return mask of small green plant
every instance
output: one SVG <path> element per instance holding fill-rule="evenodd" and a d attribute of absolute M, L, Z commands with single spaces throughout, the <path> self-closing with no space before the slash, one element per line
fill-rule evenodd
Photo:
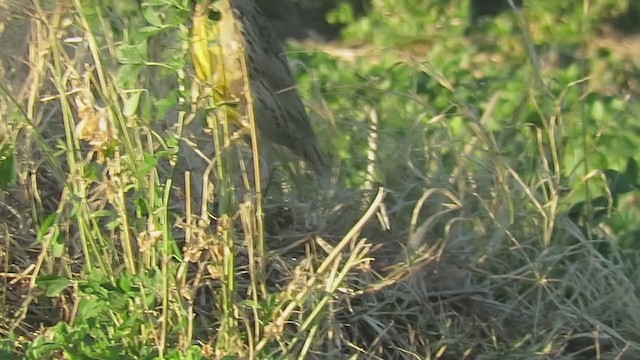
<path fill-rule="evenodd" d="M 38 288 L 49 297 L 58 297 L 71 290 L 79 299 L 73 324 L 59 323 L 55 326 L 26 346 L 25 354 L 28 358 L 39 359 L 60 356 L 67 358 L 127 358 L 150 359 L 158 358 L 158 349 L 153 345 L 158 329 L 157 324 L 148 323 L 148 319 L 157 319 L 157 302 L 160 297 L 162 281 L 158 272 L 135 276 L 125 273 L 114 279 L 107 275 L 94 272 L 86 279 L 75 281 L 57 276 L 41 276 L 38 280 Z M 197 348 L 188 348 L 180 359 L 197 359 L 198 353 Z M 179 326 L 174 327 L 173 332 L 178 332 L 182 330 Z"/>

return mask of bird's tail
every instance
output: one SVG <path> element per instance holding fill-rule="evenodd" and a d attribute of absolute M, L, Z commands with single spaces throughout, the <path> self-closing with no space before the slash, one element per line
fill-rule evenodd
<path fill-rule="evenodd" d="M 309 142 L 305 144 L 302 150 L 302 156 L 311 169 L 313 171 L 320 177 L 324 179 L 329 179 L 330 175 L 329 168 L 324 160 L 322 155 L 314 142 Z"/>

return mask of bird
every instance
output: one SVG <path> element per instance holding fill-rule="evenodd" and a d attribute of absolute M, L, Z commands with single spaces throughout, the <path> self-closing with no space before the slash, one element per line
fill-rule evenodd
<path fill-rule="evenodd" d="M 251 104 L 260 140 L 286 147 L 295 155 L 303 159 L 317 175 L 325 172 L 325 164 L 318 148 L 318 141 L 299 93 L 282 45 L 262 12 L 253 0 L 219 0 L 213 4 L 213 10 L 218 13 L 219 18 L 214 28 L 205 27 L 208 10 L 206 2 L 197 4 L 193 21 L 192 40 L 192 52 L 197 76 L 202 80 L 208 81 L 215 88 L 222 101 L 238 101 L 237 113 L 231 115 L 232 121 L 237 124 L 248 117 L 248 104 Z M 246 98 L 245 87 L 248 83 L 252 98 L 249 103 Z"/>

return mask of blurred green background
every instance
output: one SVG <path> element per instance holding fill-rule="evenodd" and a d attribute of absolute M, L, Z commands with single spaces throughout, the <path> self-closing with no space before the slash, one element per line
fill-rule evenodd
<path fill-rule="evenodd" d="M 515 1 L 518 11 L 512 11 L 509 1 L 415 0 L 375 0 L 368 2 L 331 1 L 324 3 L 328 23 L 341 27 L 341 37 L 334 39 L 332 30 L 327 32 L 327 56 L 317 52 L 293 52 L 290 56 L 300 60 L 309 71 L 301 75 L 303 86 L 308 93 L 319 92 L 339 117 L 364 120 L 366 107 L 375 103 L 387 131 L 395 130 L 399 140 L 416 136 L 406 125 L 407 117 L 426 122 L 431 117 L 445 115 L 447 129 L 453 141 L 465 142 L 468 135 L 465 110 L 483 115 L 483 125 L 492 130 L 504 157 L 519 171 L 532 175 L 541 161 L 550 161 L 561 176 L 556 180 L 565 191 L 561 207 L 588 232 L 595 227 L 616 237 L 626 247 L 636 248 L 640 227 L 637 156 L 640 143 L 640 102 L 640 3 L 632 1 L 598 0 L 586 1 Z M 344 151 L 348 169 L 362 169 L 363 157 L 351 156 L 354 143 L 366 141 L 352 124 L 345 123 L 339 133 L 346 134 L 338 147 Z M 552 136 L 561 159 L 549 159 L 536 140 L 537 130 Z M 355 57 L 345 61 L 335 54 L 344 53 L 344 48 L 354 49 Z M 294 7 L 316 9 L 315 2 L 298 1 Z M 443 159 L 447 159 L 447 152 L 457 150 L 442 149 Z M 395 153 L 393 147 L 381 152 Z M 310 44 L 299 49 L 313 49 Z M 451 88 L 442 87 L 444 80 Z"/>

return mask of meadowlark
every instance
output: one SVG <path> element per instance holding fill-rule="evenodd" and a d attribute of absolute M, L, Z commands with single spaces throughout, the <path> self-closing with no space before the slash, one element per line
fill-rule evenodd
<path fill-rule="evenodd" d="M 297 89 L 282 46 L 261 11 L 252 0 L 218 0 L 213 5 L 215 10 L 220 15 L 215 27 L 208 27 L 208 2 L 198 3 L 194 12 L 192 36 L 192 52 L 197 76 L 202 80 L 209 82 L 223 101 L 237 101 L 239 105 L 233 120 L 237 123 L 247 118 L 247 101 L 244 86 L 248 83 L 252 96 L 252 107 L 259 134 L 261 140 L 286 147 L 309 164 L 312 170 L 319 174 L 324 172 L 325 166 L 317 147 L 317 141 L 306 111 Z M 246 68 L 243 72 L 243 60 Z"/>

